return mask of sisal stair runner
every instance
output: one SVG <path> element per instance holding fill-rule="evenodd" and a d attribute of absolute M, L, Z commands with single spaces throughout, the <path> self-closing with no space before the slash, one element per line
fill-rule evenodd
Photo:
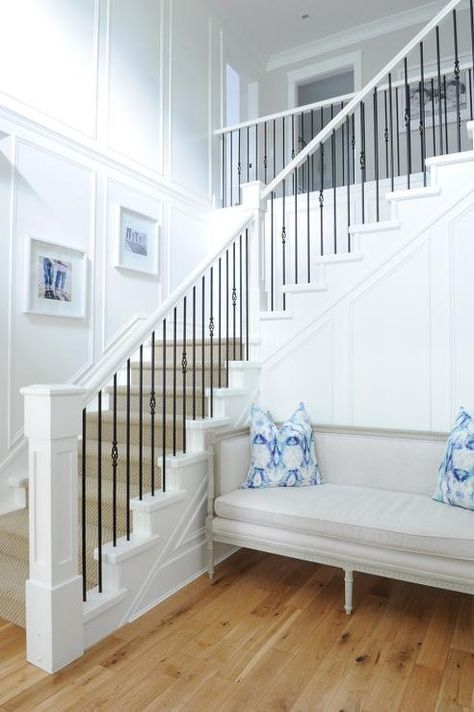
<path fill-rule="evenodd" d="M 25 582 L 28 577 L 29 559 L 28 534 L 28 508 L 0 515 L 0 618 L 25 628 Z M 181 367 L 182 342 L 177 342 L 176 395 L 176 453 L 183 452 L 183 416 L 201 418 L 207 414 L 208 399 L 203 390 L 211 385 L 211 363 L 209 343 L 197 341 L 195 349 L 196 364 L 193 370 L 192 344 L 187 344 L 186 398 L 183 393 L 183 375 Z M 162 345 L 157 344 L 155 354 L 156 413 L 155 418 L 155 488 L 161 488 L 161 474 L 160 463 L 164 434 L 167 453 L 173 453 L 174 428 L 173 411 L 174 393 L 173 384 L 174 364 L 173 347 L 167 344 L 165 369 Z M 87 412 L 86 482 L 86 561 L 88 589 L 97 586 L 97 564 L 94 558 L 94 551 L 98 542 L 98 417 L 96 412 Z M 102 542 L 107 543 L 113 540 L 113 474 L 111 457 L 113 434 L 113 410 L 102 410 Z M 119 456 L 117 468 L 117 538 L 126 536 L 127 529 L 126 494 L 126 480 L 127 390 L 124 385 L 117 388 L 117 432 Z M 130 498 L 139 496 L 140 379 L 139 362 L 131 361 L 130 419 Z M 143 493 L 150 491 L 151 434 L 151 418 L 149 412 L 149 386 L 151 382 L 151 361 L 143 361 L 142 437 Z M 212 382 L 214 388 L 227 386 L 225 363 L 227 347 L 223 346 L 219 363 L 218 347 L 213 347 L 212 368 Z M 79 517 L 82 501 L 82 453 L 79 447 L 78 465 L 79 479 Z M 166 375 L 165 404 L 167 417 L 163 422 L 163 370 Z M 103 393 L 109 396 L 109 407 L 112 407 L 112 387 L 106 387 Z M 233 358 L 234 348 L 230 341 L 228 357 Z M 236 357 L 240 357 L 240 345 L 235 343 Z M 82 560 L 78 567 L 82 573 Z M 80 532 L 79 551 L 82 545 Z M 193 399 L 193 379 L 195 395 Z"/>

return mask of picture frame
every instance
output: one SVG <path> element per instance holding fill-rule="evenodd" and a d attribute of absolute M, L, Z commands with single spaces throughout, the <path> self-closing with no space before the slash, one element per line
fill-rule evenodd
<path fill-rule="evenodd" d="M 117 210 L 115 256 L 115 267 L 155 277 L 159 275 L 159 224 L 156 218 L 142 214 L 124 205 L 118 205 Z"/>
<path fill-rule="evenodd" d="M 26 259 L 24 301 L 24 313 L 44 316 L 80 319 L 86 319 L 87 293 L 87 256 L 85 252 L 62 244 L 33 236 L 29 234 L 26 238 Z"/>

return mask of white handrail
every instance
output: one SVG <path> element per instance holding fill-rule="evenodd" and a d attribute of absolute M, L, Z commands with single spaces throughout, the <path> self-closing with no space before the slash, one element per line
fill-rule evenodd
<path fill-rule="evenodd" d="M 215 131 L 215 135 L 224 135 L 236 131 L 251 127 L 271 121 L 301 113 L 305 113 L 346 101 L 350 100 L 354 96 L 354 92 L 343 95 L 334 97 L 329 99 L 301 106 L 275 113 L 222 128 Z"/>
<path fill-rule="evenodd" d="M 333 130 L 339 127 L 366 96 L 385 79 L 388 74 L 431 32 L 447 15 L 459 5 L 464 0 L 452 0 L 403 48 L 373 79 L 369 81 L 363 89 L 355 95 L 345 107 L 324 127 L 274 179 L 265 189 L 262 194 L 262 199 L 266 198 L 287 178 L 331 135 Z"/>
<path fill-rule="evenodd" d="M 208 257 L 201 262 L 169 297 L 153 312 L 146 319 L 139 328 L 133 331 L 129 337 L 124 339 L 119 350 L 112 355 L 108 353 L 103 355 L 88 374 L 73 384 L 85 388 L 84 405 L 88 402 L 110 381 L 114 374 L 122 368 L 126 362 L 151 335 L 169 313 L 193 287 L 241 233 L 250 227 L 254 219 L 254 214 L 246 213 L 237 227 L 223 243 Z"/>

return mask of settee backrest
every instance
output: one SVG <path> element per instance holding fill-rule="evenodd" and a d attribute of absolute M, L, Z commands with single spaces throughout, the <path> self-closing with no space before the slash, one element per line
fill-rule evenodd
<path fill-rule="evenodd" d="M 446 445 L 447 433 L 425 433 L 421 432 L 315 426 L 313 430 L 320 469 L 326 481 L 332 483 L 364 486 L 381 489 L 431 495 L 437 479 L 438 470 Z M 215 496 L 237 489 L 246 476 L 250 460 L 249 428 L 239 428 L 217 435 L 215 465 Z"/>

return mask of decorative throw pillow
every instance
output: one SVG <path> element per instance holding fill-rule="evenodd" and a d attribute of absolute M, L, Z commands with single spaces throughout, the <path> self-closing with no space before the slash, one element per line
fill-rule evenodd
<path fill-rule="evenodd" d="M 296 411 L 279 429 L 273 422 L 269 413 L 256 405 L 251 406 L 251 464 L 246 480 L 240 487 L 245 488 L 284 487 L 318 485 L 324 483 L 318 467 L 310 422 L 303 403 L 300 403 Z"/>
<path fill-rule="evenodd" d="M 471 413 L 461 407 L 455 425 L 448 440 L 446 452 L 440 467 L 438 483 L 432 499 L 451 505 L 469 509 L 474 511 L 474 421 Z"/>

